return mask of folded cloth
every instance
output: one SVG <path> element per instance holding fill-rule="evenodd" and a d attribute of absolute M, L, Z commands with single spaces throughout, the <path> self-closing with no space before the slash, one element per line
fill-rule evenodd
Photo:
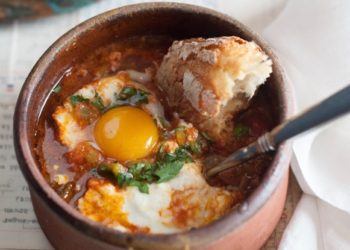
<path fill-rule="evenodd" d="M 346 226 L 350 221 L 350 168 L 349 164 L 350 160 L 349 148 L 350 144 L 350 115 L 334 123 L 324 126 L 295 140 L 293 147 L 294 157 L 292 167 L 303 190 L 307 193 L 318 198 L 307 196 L 302 199 L 283 237 L 280 245 L 280 249 L 350 249 L 350 227 Z M 273 22 L 263 30 L 263 35 L 272 45 L 283 62 L 288 76 L 295 88 L 297 103 L 300 111 L 319 101 L 337 90 L 350 83 L 350 14 L 350 1 L 344 0 L 326 1 L 328 0 L 312 1 L 293 0 L 288 2 L 283 10 Z"/>
<path fill-rule="evenodd" d="M 314 104 L 350 83 L 350 0 L 321 0 L 317 1 L 289 0 L 282 1 L 273 2 L 264 1 L 257 3 L 261 8 L 241 2 L 237 4 L 222 3 L 221 10 L 235 17 L 262 34 L 276 52 L 285 68 L 288 77 L 294 86 L 298 108 L 299 112 Z M 350 249 L 350 180 L 350 115 L 344 118 L 298 137 L 294 142 L 292 168 L 305 194 L 301 200 L 285 232 L 280 244 L 280 249 Z"/>
<path fill-rule="evenodd" d="M 280 244 L 279 249 L 283 250 L 296 249 L 305 249 L 310 250 L 317 249 L 322 250 L 331 249 L 335 249 L 339 250 L 344 249 L 349 249 L 350 243 L 349 233 L 350 217 L 348 213 L 336 208 L 316 197 L 304 194 L 296 209 L 293 216 L 286 229 Z"/>

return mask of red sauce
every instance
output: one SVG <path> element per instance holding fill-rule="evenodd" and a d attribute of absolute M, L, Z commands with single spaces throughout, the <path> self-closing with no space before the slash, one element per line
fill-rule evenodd
<path fill-rule="evenodd" d="M 56 128 L 52 115 L 56 107 L 62 104 L 65 99 L 84 85 L 107 76 L 112 75 L 121 70 L 132 69 L 142 72 L 146 71 L 155 72 L 172 41 L 169 37 L 149 36 L 147 37 L 134 37 L 122 39 L 93 51 L 79 62 L 72 66 L 60 80 L 61 92 L 52 94 L 45 105 L 38 128 L 38 142 L 37 155 L 42 167 L 41 171 L 53 188 L 69 203 L 75 206 L 77 200 L 85 193 L 87 181 L 92 177 L 103 178 L 96 173 L 95 167 L 104 157 L 87 145 L 81 144 L 72 152 L 68 152 L 67 148 L 61 145 L 57 139 Z M 230 146 L 230 152 L 253 141 L 261 134 L 271 129 L 276 123 L 274 116 L 274 107 L 270 93 L 268 83 L 261 87 L 253 98 L 250 106 L 238 116 L 236 123 L 240 125 L 234 145 Z M 222 173 L 213 180 L 214 185 L 230 185 L 240 190 L 243 195 L 247 196 L 259 183 L 266 169 L 271 162 L 272 155 L 263 155 L 244 163 L 244 167 L 235 168 Z M 59 166 L 59 173 L 67 175 L 70 181 L 65 185 L 57 185 L 54 180 L 55 167 Z M 95 108 L 83 103 L 76 106 L 75 109 L 87 108 L 92 115 L 98 115 Z M 161 102 L 161 95 L 154 84 L 147 84 L 146 87 L 156 92 Z M 82 127 L 89 123 L 86 117 L 79 117 Z M 85 158 L 86 154 L 92 155 L 89 160 Z M 178 216 L 183 217 L 182 211 Z M 215 151 L 215 147 L 209 150 Z"/>

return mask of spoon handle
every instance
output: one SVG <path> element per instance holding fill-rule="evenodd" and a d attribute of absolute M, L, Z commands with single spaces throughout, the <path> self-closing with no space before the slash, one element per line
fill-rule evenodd
<path fill-rule="evenodd" d="M 332 95 L 328 98 L 297 116 L 288 120 L 276 127 L 270 132 L 268 132 L 259 137 L 257 141 L 249 145 L 234 152 L 223 161 L 214 167 L 207 170 L 207 177 L 213 176 L 220 172 L 233 167 L 252 157 L 257 154 L 275 150 L 278 145 L 284 141 L 289 139 L 299 134 L 319 125 L 336 118 L 350 111 L 350 84 L 348 86 Z"/>
<path fill-rule="evenodd" d="M 350 85 L 346 86 L 346 87 L 332 95 L 318 104 L 314 106 L 297 116 L 288 120 L 279 126 L 278 126 L 271 131 L 269 136 L 271 141 L 274 145 L 278 145 L 282 142 L 292 137 L 308 130 L 338 117 L 350 111 Z"/>

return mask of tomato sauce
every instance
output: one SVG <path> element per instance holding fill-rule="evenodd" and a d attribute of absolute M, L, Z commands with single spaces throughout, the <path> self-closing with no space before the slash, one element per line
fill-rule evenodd
<path fill-rule="evenodd" d="M 53 120 L 52 115 L 56 107 L 62 104 L 65 99 L 86 84 L 104 77 L 112 75 L 121 70 L 131 69 L 142 72 L 148 71 L 155 73 L 173 40 L 169 37 L 157 36 L 144 36 L 121 39 L 93 51 L 79 62 L 75 63 L 64 75 L 57 84 L 61 87 L 60 93 L 52 93 L 47 102 L 42 113 L 37 131 L 38 141 L 36 150 L 38 159 L 42 166 L 41 170 L 44 176 L 61 197 L 74 206 L 76 206 L 76 201 L 85 193 L 87 182 L 91 177 L 102 178 L 93 167 L 101 161 L 102 156 L 87 145 L 81 144 L 72 153 L 58 141 L 57 128 Z M 259 88 L 249 107 L 238 116 L 235 121 L 236 127 L 233 135 L 236 139 L 233 145 L 229 145 L 231 152 L 256 140 L 260 135 L 274 127 L 276 123 L 274 107 L 267 83 Z M 212 182 L 216 185 L 227 185 L 231 188 L 240 190 L 244 197 L 250 194 L 258 185 L 265 171 L 270 164 L 273 154 L 260 156 L 245 163 L 241 166 L 224 172 L 218 175 Z M 59 185 L 54 177 L 57 172 L 68 176 L 69 181 L 63 185 Z M 154 84 L 150 83 L 145 86 L 155 92 L 162 103 L 162 95 Z M 87 161 L 83 156 L 87 154 L 91 156 Z M 96 112 L 95 108 L 88 107 L 92 113 Z M 82 116 L 81 121 L 84 125 L 86 121 Z M 80 105 L 77 109 L 87 108 Z M 211 151 L 215 151 L 214 147 Z"/>

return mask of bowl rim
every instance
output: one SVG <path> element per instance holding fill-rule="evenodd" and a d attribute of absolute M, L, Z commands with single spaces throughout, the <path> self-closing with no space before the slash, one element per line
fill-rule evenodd
<path fill-rule="evenodd" d="M 29 135 L 27 127 L 30 100 L 35 92 L 35 88 L 46 69 L 54 59 L 57 52 L 65 48 L 74 42 L 75 38 L 89 30 L 105 24 L 113 20 L 137 13 L 158 10 L 167 10 L 193 12 L 220 19 L 234 26 L 244 34 L 248 34 L 256 42 L 260 45 L 273 61 L 274 73 L 277 73 L 281 83 L 279 90 L 282 98 L 282 120 L 286 119 L 294 113 L 294 99 L 293 90 L 286 78 L 282 67 L 269 46 L 254 32 L 233 18 L 214 10 L 199 6 L 179 3 L 158 2 L 154 3 L 144 3 L 128 5 L 108 11 L 93 17 L 79 24 L 57 39 L 44 53 L 33 67 L 23 85 L 17 101 L 14 117 L 14 142 L 16 154 L 22 172 L 31 189 L 35 191 L 55 213 L 78 230 L 86 234 L 113 245 L 122 246 L 127 242 L 133 242 L 138 245 L 143 244 L 156 246 L 159 244 L 179 246 L 186 244 L 192 246 L 199 246 L 203 244 L 209 244 L 238 229 L 262 207 L 273 193 L 280 182 L 287 168 L 291 153 L 290 143 L 284 143 L 278 147 L 274 159 L 259 185 L 247 199 L 238 208 L 206 226 L 188 231 L 171 234 L 137 234 L 120 232 L 93 221 L 84 216 L 73 207 L 61 199 L 55 191 L 51 188 L 42 175 L 28 142 Z"/>

